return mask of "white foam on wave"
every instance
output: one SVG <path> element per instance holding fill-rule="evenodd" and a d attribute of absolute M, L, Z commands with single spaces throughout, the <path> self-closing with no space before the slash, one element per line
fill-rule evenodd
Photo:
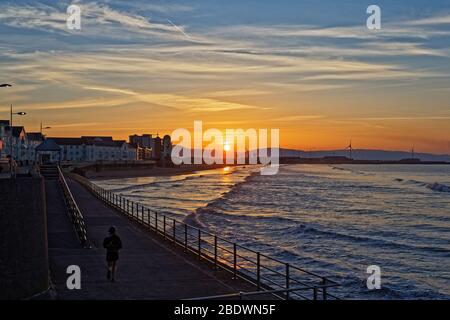
<path fill-rule="evenodd" d="M 440 192 L 450 192 L 450 187 L 446 185 L 435 182 L 436 183 L 430 184 L 428 184 L 427 187 L 432 190 Z"/>

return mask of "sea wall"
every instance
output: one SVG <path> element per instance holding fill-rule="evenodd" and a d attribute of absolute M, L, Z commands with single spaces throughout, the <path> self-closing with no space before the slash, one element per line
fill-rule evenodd
<path fill-rule="evenodd" d="M 39 177 L 22 177 L 14 179 L 0 179 L 0 299 L 25 299 L 39 294 L 47 290 L 49 286 L 47 231 L 45 200 L 45 191 L 43 179 Z"/>

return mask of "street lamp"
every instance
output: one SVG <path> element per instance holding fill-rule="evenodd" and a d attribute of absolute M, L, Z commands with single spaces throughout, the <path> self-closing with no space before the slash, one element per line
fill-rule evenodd
<path fill-rule="evenodd" d="M 42 135 L 43 130 L 52 129 L 50 128 L 52 127 L 48 126 L 43 127 L 42 121 L 40 124 L 40 132 Z"/>
<path fill-rule="evenodd" d="M 14 158 L 13 152 L 14 154 L 13 147 L 13 115 L 19 115 L 21 116 L 26 115 L 26 112 L 17 112 L 13 113 L 13 107 L 11 103 L 10 108 L 10 130 L 11 128 L 10 135 L 10 155 Z"/>
<path fill-rule="evenodd" d="M 22 115 L 20 116 L 26 115 L 26 112 L 17 112 L 13 113 L 13 107 L 11 103 L 10 110 L 10 125 L 12 129 L 13 123 L 13 115 Z"/>
<path fill-rule="evenodd" d="M 10 84 L 0 84 L 0 87 L 12 87 L 12 85 Z"/>

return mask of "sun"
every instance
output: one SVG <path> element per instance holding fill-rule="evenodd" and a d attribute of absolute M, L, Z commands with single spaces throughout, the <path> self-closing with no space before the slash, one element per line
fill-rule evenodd
<path fill-rule="evenodd" d="M 230 151 L 231 148 L 229 144 L 227 143 L 225 144 L 224 145 L 224 150 L 226 151 Z"/>

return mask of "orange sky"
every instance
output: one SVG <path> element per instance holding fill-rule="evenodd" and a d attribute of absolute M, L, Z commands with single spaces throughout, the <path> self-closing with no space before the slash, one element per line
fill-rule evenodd
<path fill-rule="evenodd" d="M 281 147 L 309 150 L 345 148 L 351 138 L 355 148 L 399 150 L 410 150 L 413 144 L 418 152 L 450 153 L 450 45 L 442 39 L 441 18 L 385 21 L 381 32 L 369 32 L 358 19 L 350 19 L 345 25 L 338 21 L 324 23 L 320 20 L 311 20 L 309 25 L 299 23 L 297 15 L 290 17 L 290 24 L 284 24 L 282 17 L 266 17 L 257 23 L 248 24 L 245 14 L 231 24 L 186 19 L 202 7 L 171 13 L 187 22 L 176 27 L 164 20 L 156 21 L 153 16 L 90 2 L 82 30 L 78 32 L 68 31 L 64 23 L 65 12 L 56 7 L 39 5 L 24 7 L 17 5 L 1 7 L 0 28 L 8 28 L 8 37 L 2 40 L 0 55 L 1 81 L 15 84 L 12 88 L 0 88 L 0 118 L 9 119 L 9 104 L 13 102 L 15 110 L 28 112 L 25 117 L 15 117 L 15 124 L 25 125 L 27 131 L 38 131 L 40 122 L 53 128 L 44 132 L 50 136 L 110 135 L 117 139 L 127 139 L 130 134 L 152 133 L 167 134 L 178 128 L 191 129 L 195 120 L 203 121 L 205 128 L 231 129 L 266 128 L 280 129 Z"/>

